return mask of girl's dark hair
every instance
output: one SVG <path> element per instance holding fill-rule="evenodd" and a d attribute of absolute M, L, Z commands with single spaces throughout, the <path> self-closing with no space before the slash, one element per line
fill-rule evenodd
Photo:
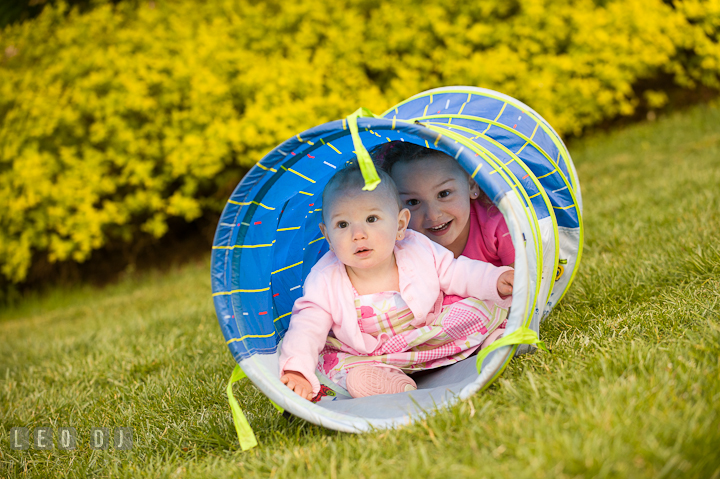
<path fill-rule="evenodd" d="M 432 156 L 446 156 L 451 159 L 453 158 L 441 151 L 424 147 L 413 143 L 396 140 L 378 145 L 370 150 L 369 152 L 375 164 L 390 174 L 394 165 L 399 162 L 410 162 Z"/>
<path fill-rule="evenodd" d="M 451 156 L 441 151 L 421 146 L 413 143 L 396 140 L 375 146 L 369 152 L 376 166 L 391 175 L 393 166 L 398 163 L 403 162 L 409 162 L 430 157 L 445 157 L 453 161 L 455 161 Z M 495 206 L 493 203 L 480 187 L 480 194 L 477 200 L 489 207 Z M 465 170 L 461 168 L 465 175 L 470 176 Z"/>

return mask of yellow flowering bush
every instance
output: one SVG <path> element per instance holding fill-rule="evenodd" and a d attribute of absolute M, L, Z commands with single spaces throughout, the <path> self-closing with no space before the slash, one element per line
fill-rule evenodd
<path fill-rule="evenodd" d="M 679 0 L 668 4 L 659 0 L 495 0 L 472 2 L 440 0 L 382 2 L 373 0 L 337 1 L 180 0 L 100 5 L 81 15 L 62 4 L 47 7 L 38 18 L 0 30 L 0 274 L 10 281 L 20 283 L 39 254 L 53 261 L 83 261 L 109 241 L 134 242 L 141 235 L 164 236 L 171 216 L 191 221 L 210 211 L 220 211 L 225 199 L 218 195 L 276 144 L 309 127 L 344 116 L 363 105 L 379 113 L 395 103 L 425 89 L 452 84 L 477 85 L 501 91 L 530 104 L 562 134 L 576 134 L 603 120 L 633 113 L 638 106 L 662 107 L 669 98 L 664 90 L 637 90 L 640 82 L 668 75 L 677 86 L 720 88 L 720 0 Z"/>

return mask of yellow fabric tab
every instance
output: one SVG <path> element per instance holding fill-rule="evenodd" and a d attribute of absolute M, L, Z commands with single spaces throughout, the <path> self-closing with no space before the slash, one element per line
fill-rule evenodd
<path fill-rule="evenodd" d="M 258 444 L 253 431 L 232 392 L 232 387 L 234 383 L 246 377 L 239 365 L 236 365 L 230 379 L 226 390 L 232 414 L 233 420 L 241 448 L 244 451 L 253 448 Z"/>
<path fill-rule="evenodd" d="M 529 328 L 525 327 L 520 327 L 512 333 L 497 340 L 478 353 L 476 362 L 478 374 L 480 373 L 483 361 L 488 354 L 496 349 L 503 346 L 521 344 L 536 344 L 541 349 L 547 352 L 549 352 L 544 342 L 539 340 L 537 333 Z"/>
<path fill-rule="evenodd" d="M 358 130 L 357 121 L 358 117 L 367 117 L 376 118 L 376 116 L 366 108 L 361 107 L 353 113 L 347 117 L 348 126 L 350 130 L 359 166 L 365 181 L 365 185 L 362 190 L 369 191 L 374 190 L 380 183 L 380 179 L 370 156 L 367 150 L 362 143 Z"/>

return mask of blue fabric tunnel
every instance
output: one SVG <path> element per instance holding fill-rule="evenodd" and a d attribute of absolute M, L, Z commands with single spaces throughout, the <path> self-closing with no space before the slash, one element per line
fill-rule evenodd
<path fill-rule="evenodd" d="M 228 201 L 215 234 L 212 258 L 212 290 L 217 316 L 228 347 L 244 373 L 279 408 L 318 425 L 348 433 L 404 425 L 485 389 L 499 376 L 514 354 L 527 351 L 537 339 L 541 322 L 567 291 L 577 271 L 583 240 L 580 185 L 570 155 L 556 132 L 534 110 L 517 100 L 494 91 L 471 87 L 447 87 L 420 93 L 394 107 L 381 116 L 356 118 L 359 138 L 367 150 L 381 143 L 399 140 L 437 149 L 456 159 L 504 214 L 515 248 L 515 289 L 503 345 L 495 348 L 475 365 L 475 357 L 421 376 L 417 391 L 353 399 L 341 391 L 334 391 L 333 400 L 312 403 L 297 396 L 279 381 L 278 348 L 288 327 L 293 303 L 302 293 L 302 285 L 311 268 L 329 248 L 318 227 L 321 220 L 323 187 L 332 175 L 356 155 L 348 119 L 330 122 L 300 133 L 272 150 L 245 176 Z M 333 383 L 320 376 L 321 383 L 333 389 Z"/>

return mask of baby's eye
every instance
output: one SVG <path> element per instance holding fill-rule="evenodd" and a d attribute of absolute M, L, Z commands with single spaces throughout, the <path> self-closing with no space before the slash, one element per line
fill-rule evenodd
<path fill-rule="evenodd" d="M 451 193 L 451 191 L 449 190 L 443 190 L 437 194 L 439 198 L 444 198 L 450 195 Z"/>
<path fill-rule="evenodd" d="M 336 226 L 337 226 L 337 228 L 345 228 L 349 225 L 348 224 L 346 221 L 339 221 Z"/>
<path fill-rule="evenodd" d="M 373 223 L 377 221 L 378 219 L 379 218 L 375 215 L 371 215 L 367 217 L 366 221 L 369 223 Z"/>
<path fill-rule="evenodd" d="M 406 201 L 406 205 L 411 206 L 415 206 L 419 204 L 419 200 L 415 199 L 410 199 Z"/>

